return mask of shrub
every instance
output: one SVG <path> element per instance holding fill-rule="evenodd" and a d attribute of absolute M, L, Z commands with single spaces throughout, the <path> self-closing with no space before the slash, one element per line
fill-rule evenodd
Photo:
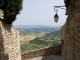
<path fill-rule="evenodd" d="M 0 9 L 4 10 L 4 22 L 8 23 L 6 24 L 11 24 L 16 18 L 17 14 L 19 14 L 22 8 L 22 1 L 24 0 L 0 0 Z"/>

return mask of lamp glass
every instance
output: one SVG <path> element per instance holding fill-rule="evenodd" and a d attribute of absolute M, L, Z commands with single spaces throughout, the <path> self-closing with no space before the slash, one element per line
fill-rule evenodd
<path fill-rule="evenodd" d="M 54 16 L 54 20 L 57 24 L 59 17 L 57 14 L 57 12 Z"/>

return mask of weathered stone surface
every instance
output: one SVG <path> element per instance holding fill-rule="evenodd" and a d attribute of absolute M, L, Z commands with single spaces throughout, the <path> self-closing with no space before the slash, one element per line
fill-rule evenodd
<path fill-rule="evenodd" d="M 60 55 L 61 53 L 61 45 L 56 45 L 58 46 L 54 46 L 46 48 L 41 49 L 28 52 L 22 53 L 22 54 L 21 57 L 22 55 L 22 60 L 26 60 L 30 58 L 38 57 L 41 56 L 54 55 Z"/>
<path fill-rule="evenodd" d="M 66 22 L 62 28 L 62 39 L 64 42 L 63 41 L 62 55 L 63 58 L 61 59 L 66 60 L 80 60 L 80 44 L 79 46 L 80 42 L 80 0 L 71 0 L 71 4 L 68 9 L 68 17 Z"/>
<path fill-rule="evenodd" d="M 9 24 L 4 23 L 2 19 L 3 19 L 2 16 L 3 13 L 1 13 L 2 12 L 4 12 L 0 10 L 0 16 L 1 17 L 0 20 L 0 60 L 21 60 L 20 46 L 19 37 L 19 31 L 13 28 L 12 25 L 7 25 Z"/>

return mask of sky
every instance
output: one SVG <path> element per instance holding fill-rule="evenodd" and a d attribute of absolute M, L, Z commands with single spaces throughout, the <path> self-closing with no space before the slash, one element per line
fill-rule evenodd
<path fill-rule="evenodd" d="M 13 23 L 13 25 L 39 25 L 52 26 L 62 26 L 66 21 L 67 16 L 65 14 L 65 10 L 63 9 L 58 8 L 58 12 L 57 12 L 59 17 L 59 21 L 57 22 L 58 23 L 54 22 L 54 14 L 55 16 L 54 6 L 63 6 L 64 4 L 64 0 L 23 0 L 23 7 L 22 11 L 19 12 L 22 12 L 18 15 L 17 15 L 16 19 L 17 18 Z"/>

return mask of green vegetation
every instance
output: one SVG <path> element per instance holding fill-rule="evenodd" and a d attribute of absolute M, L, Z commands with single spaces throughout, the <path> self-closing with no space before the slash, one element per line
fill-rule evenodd
<path fill-rule="evenodd" d="M 23 52 L 32 50 L 39 49 L 31 44 L 26 43 L 24 44 L 19 45 L 21 46 L 21 52 Z"/>
<path fill-rule="evenodd" d="M 30 41 L 30 45 L 32 42 L 33 44 L 42 45 L 51 46 L 52 45 L 56 45 L 60 44 L 60 35 L 61 35 L 60 31 L 55 31 L 50 33 L 44 34 L 46 35 L 42 37 L 38 37 Z"/>
<path fill-rule="evenodd" d="M 22 7 L 22 1 L 24 0 L 0 0 L 0 9 L 4 10 L 4 19 L 5 21 L 4 22 L 8 23 L 6 24 L 10 24 L 16 19 L 16 15 L 20 13 L 18 12 L 21 11 Z"/>
<path fill-rule="evenodd" d="M 65 5 L 66 9 L 66 14 L 64 15 L 68 15 L 68 8 L 70 5 L 70 0 L 64 0 Z"/>
<path fill-rule="evenodd" d="M 33 50 L 42 48 L 52 46 L 61 44 L 61 36 L 60 38 L 61 34 L 61 31 L 60 30 L 56 31 L 52 31 L 54 32 L 50 31 L 51 32 L 47 31 L 45 31 L 49 33 L 47 33 L 43 36 L 39 37 L 36 37 L 36 38 L 32 40 L 28 43 L 21 44 L 21 52 L 23 52 Z M 35 30 L 35 33 L 40 34 L 41 30 L 40 30 L 36 32 Z M 30 33 L 30 32 L 28 33 L 29 35 Z M 32 29 L 32 31 L 33 31 L 33 30 Z M 44 32 L 44 31 L 43 30 L 43 32 Z M 33 32 L 31 32 L 31 33 L 32 33 Z"/>
<path fill-rule="evenodd" d="M 35 28 L 25 29 L 27 28 L 24 29 L 18 28 L 20 32 L 20 35 L 24 35 L 23 36 L 32 34 L 37 35 L 43 32 L 44 33 L 48 33 L 59 30 L 58 28 Z"/>

